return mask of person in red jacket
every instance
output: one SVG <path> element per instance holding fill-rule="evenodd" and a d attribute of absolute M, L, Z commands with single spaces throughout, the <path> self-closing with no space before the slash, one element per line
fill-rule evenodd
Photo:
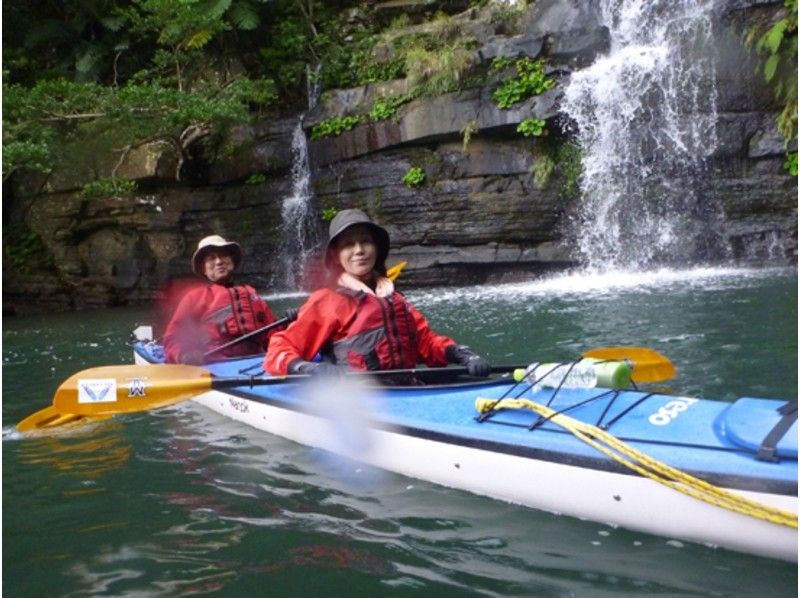
<path fill-rule="evenodd" d="M 192 258 L 193 271 L 209 283 L 190 290 L 183 296 L 170 320 L 163 338 L 166 361 L 170 363 L 200 364 L 207 360 L 255 354 L 266 351 L 270 336 L 274 333 L 274 329 L 258 335 L 253 335 L 208 356 L 208 352 L 275 322 L 276 318 L 269 307 L 252 286 L 235 282 L 234 273 L 242 260 L 242 250 L 238 243 L 227 241 L 219 235 L 211 235 L 200 240 Z M 286 315 L 291 319 L 297 310 L 288 310 Z"/>
<path fill-rule="evenodd" d="M 297 320 L 272 337 L 264 362 L 264 369 L 271 375 L 341 373 L 343 368 L 366 371 L 414 368 L 420 361 L 432 367 L 456 363 L 465 365 L 471 375 L 485 377 L 490 373 L 490 363 L 467 347 L 434 332 L 424 317 L 394 287 L 393 282 L 386 277 L 385 263 L 389 249 L 389 236 L 386 230 L 372 222 L 362 210 L 348 209 L 339 212 L 331 221 L 324 263 L 331 277 L 328 287 L 315 291 L 300 309 Z M 311 361 L 319 352 L 323 357 L 323 361 Z"/>

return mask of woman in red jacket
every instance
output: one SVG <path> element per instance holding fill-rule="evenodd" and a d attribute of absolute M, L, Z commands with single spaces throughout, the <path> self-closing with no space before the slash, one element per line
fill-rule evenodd
<path fill-rule="evenodd" d="M 315 291 L 300 309 L 298 319 L 285 330 L 277 333 L 272 337 L 264 363 L 265 370 L 273 375 L 320 373 L 339 373 L 343 366 L 356 370 L 385 370 L 414 368 L 420 361 L 432 367 L 458 363 L 466 366 L 472 376 L 486 376 L 491 372 L 489 363 L 468 348 L 432 331 L 425 318 L 397 291 L 386 275 L 385 261 L 389 250 L 389 236 L 386 230 L 374 224 L 362 210 L 348 209 L 339 212 L 330 223 L 328 243 L 325 256 L 325 265 L 331 277 L 329 287 Z M 311 361 L 319 352 L 324 361 Z"/>
<path fill-rule="evenodd" d="M 276 321 L 276 317 L 266 303 L 251 285 L 234 283 L 233 276 L 242 259 L 242 249 L 237 243 L 227 241 L 219 235 L 212 235 L 201 239 L 192 258 L 193 272 L 207 280 L 208 284 L 192 289 L 183 296 L 167 327 L 163 341 L 167 363 L 203 364 L 207 352 L 261 328 Z M 255 354 L 265 351 L 273 330 L 252 336 L 214 353 L 214 359 Z"/>

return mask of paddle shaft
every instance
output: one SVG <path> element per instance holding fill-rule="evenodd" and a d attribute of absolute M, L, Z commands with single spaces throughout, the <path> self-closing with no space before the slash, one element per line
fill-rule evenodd
<path fill-rule="evenodd" d="M 371 371 L 351 371 L 343 370 L 342 374 L 343 378 L 387 378 L 407 376 L 418 376 L 423 379 L 427 376 L 444 374 L 450 376 L 468 375 L 468 369 L 464 367 L 441 367 L 439 368 L 417 368 Z M 262 377 L 241 377 L 211 378 L 211 388 L 215 390 L 246 386 L 251 387 L 296 382 L 315 378 L 314 374 L 297 374 L 295 375 L 275 376 L 266 378 Z M 500 365 L 491 367 L 491 373 L 512 373 L 515 369 L 524 368 L 524 365 Z"/>
<path fill-rule="evenodd" d="M 287 316 L 258 329 L 237 338 L 231 341 L 207 351 L 203 355 L 204 359 L 218 352 L 228 348 L 254 336 L 261 334 L 282 325 L 288 325 L 291 320 Z"/>

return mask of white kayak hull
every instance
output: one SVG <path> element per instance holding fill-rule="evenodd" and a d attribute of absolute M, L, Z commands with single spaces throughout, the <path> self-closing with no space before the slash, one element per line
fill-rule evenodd
<path fill-rule="evenodd" d="M 377 402 L 389 400 L 401 411 L 392 418 L 359 413 L 359 406 L 370 400 L 347 404 L 348 392 L 326 386 L 314 389 L 299 402 L 286 385 L 208 391 L 192 399 L 212 411 L 262 431 L 396 473 L 520 505 L 674 539 L 700 543 L 771 558 L 796 562 L 798 555 L 797 529 L 704 502 L 620 467 L 610 467 L 596 458 L 553 457 L 550 444 L 541 445 L 549 454 L 539 458 L 541 449 L 515 452 L 513 445 L 500 448 L 474 440 L 474 412 L 462 414 L 457 426 L 434 425 L 413 408 L 414 399 L 389 393 Z M 734 483 L 750 480 L 750 486 L 729 487 L 722 482 L 718 485 L 736 494 L 791 513 L 797 514 L 796 459 L 782 459 L 781 465 L 757 465 L 750 453 L 720 453 L 720 459 L 738 454 L 727 468 L 731 475 L 741 466 L 743 477 Z M 774 474 L 773 466 L 784 472 L 772 481 L 759 482 L 755 470 Z M 311 404 L 325 396 L 334 400 L 323 415 Z M 451 409 L 435 398 L 430 404 L 432 410 Z M 218 364 L 213 366 L 226 374 L 235 364 Z M 153 363 L 135 351 L 137 364 Z M 543 436 L 525 436 L 527 442 Z M 464 436 L 465 426 L 473 429 Z"/>
<path fill-rule="evenodd" d="M 671 538 L 700 543 L 787 561 L 797 560 L 798 546 L 797 530 L 738 513 L 697 500 L 646 478 L 561 464 L 430 440 L 387 430 L 370 428 L 354 439 L 352 433 L 345 437 L 329 419 L 254 401 L 213 390 L 193 400 L 219 414 L 266 432 L 309 446 L 326 450 L 392 472 L 524 506 Z M 792 512 L 797 512 L 797 498 L 737 490 L 740 495 Z"/>

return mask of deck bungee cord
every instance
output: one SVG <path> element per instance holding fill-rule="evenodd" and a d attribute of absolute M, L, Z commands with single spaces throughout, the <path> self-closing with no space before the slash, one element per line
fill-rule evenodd
<path fill-rule="evenodd" d="M 695 499 L 748 516 L 796 529 L 799 525 L 796 514 L 752 500 L 709 483 L 670 466 L 629 445 L 607 431 L 612 424 L 653 394 L 647 394 L 603 426 L 599 427 L 608 410 L 608 405 L 595 425 L 579 421 L 566 415 L 565 412 L 614 393 L 618 396 L 619 390 L 612 389 L 558 411 L 549 406 L 561 389 L 562 383 L 556 386 L 546 405 L 521 397 L 535 386 L 538 381 L 547 376 L 549 372 L 538 378 L 528 382 L 520 381 L 499 399 L 477 398 L 475 405 L 480 414 L 475 420 L 485 422 L 494 414 L 507 409 L 528 409 L 539 415 L 539 419 L 529 426 L 530 431 L 550 421 L 566 430 L 585 443 L 631 470 L 643 476 Z M 519 387 L 523 388 L 514 397 L 508 396 Z"/>
<path fill-rule="evenodd" d="M 545 368 L 545 372 L 539 376 L 525 375 L 515 371 L 515 376 L 520 375 L 516 385 L 512 386 L 500 397 L 493 402 L 497 403 L 508 398 L 517 388 L 521 388 L 512 399 L 518 399 L 535 387 L 542 381 L 547 379 L 560 368 L 566 367 L 562 378 L 554 387 L 551 395 L 547 402 L 548 407 L 558 394 L 567 378 L 575 367 L 580 363 L 582 359 L 578 359 L 570 362 L 549 364 L 549 369 Z M 613 393 L 616 399 L 620 389 L 610 389 L 600 394 L 568 407 L 564 411 L 570 410 L 597 400 Z M 484 421 L 490 417 L 492 412 L 492 407 L 488 407 L 479 417 L 478 421 Z M 541 418 L 529 427 L 533 429 L 546 422 L 546 418 Z M 613 398 L 606 407 L 597 425 L 602 421 L 607 411 L 613 403 Z M 638 390 L 634 381 L 630 378 L 629 383 L 634 390 Z M 613 360 L 599 360 L 598 363 L 611 363 Z M 607 426 L 617 420 L 621 416 L 616 416 Z"/>

